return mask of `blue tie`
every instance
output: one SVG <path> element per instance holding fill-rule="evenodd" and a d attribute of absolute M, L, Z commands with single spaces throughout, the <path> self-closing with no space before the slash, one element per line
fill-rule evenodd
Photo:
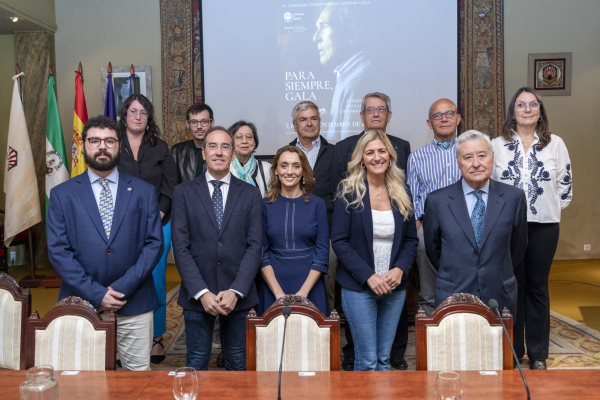
<path fill-rule="evenodd" d="M 212 199 L 215 213 L 219 228 L 220 230 L 223 217 L 224 210 L 223 209 L 223 198 L 222 193 L 220 187 L 224 182 L 216 180 L 210 180 L 214 187 L 214 190 L 212 195 Z"/>
<path fill-rule="evenodd" d="M 102 187 L 102 190 L 100 194 L 100 214 L 103 226 L 108 239 L 110 234 L 113 216 L 113 212 L 114 208 L 112 195 L 108 183 L 108 179 L 102 178 L 99 181 Z"/>
<path fill-rule="evenodd" d="M 478 248 L 481 249 L 481 244 L 486 208 L 485 204 L 482 198 L 484 192 L 481 190 L 475 190 L 471 193 L 477 197 L 477 201 L 472 212 L 471 217 L 471 221 L 474 232 L 475 237 Z"/>

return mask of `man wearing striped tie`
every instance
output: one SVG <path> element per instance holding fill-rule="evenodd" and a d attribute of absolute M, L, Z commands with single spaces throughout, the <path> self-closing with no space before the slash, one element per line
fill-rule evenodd
<path fill-rule="evenodd" d="M 517 282 L 513 271 L 522 259 L 527 245 L 527 212 L 525 194 L 522 189 L 490 179 L 494 165 L 494 149 L 488 136 L 474 129 L 459 135 L 455 145 L 457 162 L 463 178 L 451 185 L 428 194 L 425 206 L 425 216 L 423 220 L 424 238 L 427 255 L 438 273 L 435 291 L 435 306 L 439 305 L 455 293 L 468 293 L 478 297 L 486 304 L 494 298 L 502 310 L 505 306 L 515 317 L 517 301 Z"/>
<path fill-rule="evenodd" d="M 62 278 L 59 300 L 71 296 L 81 297 L 103 313 L 103 319 L 111 310 L 117 314 L 117 348 L 123 368 L 130 370 L 150 370 L 150 356 L 153 334 L 153 309 L 158 308 L 158 300 L 152 277 L 152 271 L 163 253 L 163 238 L 157 198 L 152 185 L 119 171 L 117 167 L 120 151 L 116 122 L 107 117 L 100 116 L 87 120 L 82 133 L 83 153 L 88 169 L 77 176 L 53 188 L 50 194 L 47 222 L 47 237 L 49 258 L 53 266 Z"/>
<path fill-rule="evenodd" d="M 433 130 L 434 137 L 433 141 L 412 153 L 408 159 L 407 182 L 411 190 L 415 212 L 416 223 L 419 240 L 416 259 L 419 270 L 420 284 L 420 306 L 429 315 L 433 312 L 435 304 L 435 287 L 437 272 L 426 254 L 423 235 L 422 222 L 424 215 L 424 208 L 427 195 L 433 191 L 450 185 L 459 180 L 462 175 L 456 162 L 455 146 L 457 127 L 461 120 L 461 116 L 457 111 L 456 105 L 448 99 L 439 99 L 430 106 L 427 122 L 429 128 Z"/>

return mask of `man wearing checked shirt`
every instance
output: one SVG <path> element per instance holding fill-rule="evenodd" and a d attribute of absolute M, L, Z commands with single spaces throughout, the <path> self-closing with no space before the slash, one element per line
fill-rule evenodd
<path fill-rule="evenodd" d="M 456 161 L 455 144 L 457 127 L 461 120 L 460 114 L 458 114 L 456 105 L 448 99 L 439 99 L 430 106 L 427 123 L 434 133 L 434 138 L 432 142 L 410 154 L 408 159 L 407 176 L 407 182 L 410 187 L 413 199 L 419 242 L 416 259 L 419 270 L 420 282 L 420 305 L 429 316 L 435 308 L 435 289 L 437 272 L 426 254 L 422 225 L 426 197 L 429 193 L 457 182 L 462 176 Z"/>

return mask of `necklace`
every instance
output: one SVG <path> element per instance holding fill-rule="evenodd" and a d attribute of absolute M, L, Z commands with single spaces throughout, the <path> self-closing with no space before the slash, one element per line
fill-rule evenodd
<path fill-rule="evenodd" d="M 374 193 L 377 197 L 378 200 L 381 200 L 380 196 L 381 194 L 385 188 L 385 186 L 378 192 L 380 193 L 375 193 L 373 186 L 369 186 L 370 188 Z"/>

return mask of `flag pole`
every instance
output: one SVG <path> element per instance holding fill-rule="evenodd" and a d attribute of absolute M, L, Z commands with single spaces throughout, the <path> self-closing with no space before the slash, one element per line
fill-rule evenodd
<path fill-rule="evenodd" d="M 44 277 L 40 283 L 40 287 L 47 288 L 61 287 L 61 279 L 57 271 L 54 268 L 54 276 L 48 278 Z M 53 73 L 53 68 L 51 64 L 49 67 L 49 76 L 54 76 Z M 50 86 L 47 90 L 51 90 Z M 56 97 L 56 92 L 54 94 Z"/>
<path fill-rule="evenodd" d="M 23 287 L 38 287 L 40 284 L 42 279 L 46 278 L 45 274 L 36 276 L 35 271 L 36 270 L 34 254 L 33 243 L 33 238 L 31 228 L 27 228 L 28 238 L 29 253 L 30 263 L 30 274 L 29 279 L 25 278 L 21 279 L 19 283 Z M 22 92 L 22 77 L 17 78 L 19 89 L 19 93 L 22 102 L 23 97 Z M 15 71 L 17 75 L 21 73 L 20 65 L 16 63 Z"/>

